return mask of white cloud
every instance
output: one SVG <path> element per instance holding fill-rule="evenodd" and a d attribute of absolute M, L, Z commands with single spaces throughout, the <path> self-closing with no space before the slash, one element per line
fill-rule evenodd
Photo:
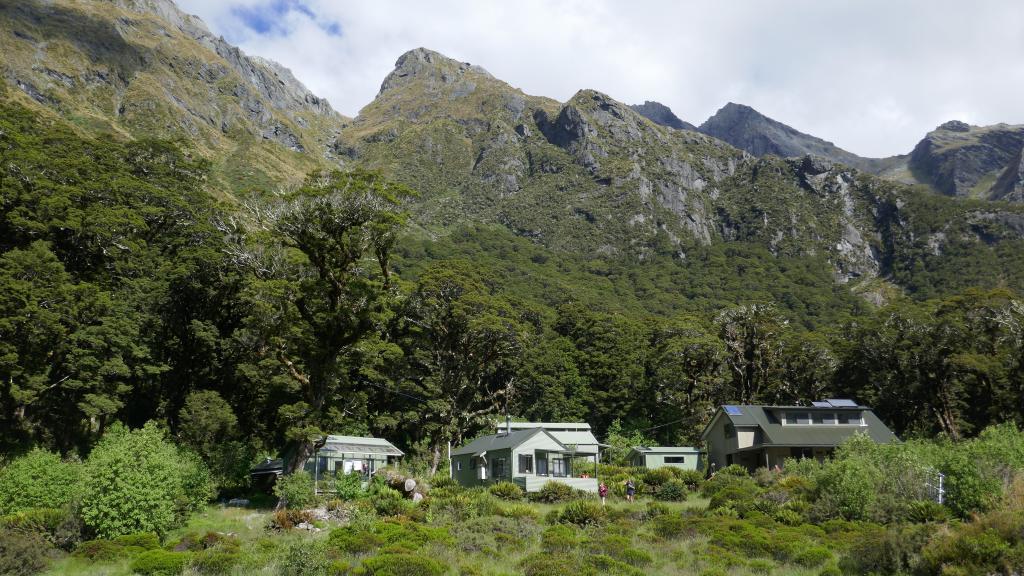
<path fill-rule="evenodd" d="M 499 2 L 459 0 L 428 2 L 388 0 L 365 2 L 328 0 L 178 0 L 184 10 L 200 15 L 212 29 L 250 53 L 277 60 L 344 114 L 353 115 L 372 99 L 400 53 L 420 45 L 481 66 L 528 93 L 565 100 L 581 88 L 595 88 L 628 103 L 657 100 L 669 105 L 682 119 L 699 124 L 727 101 L 745 103 L 774 118 L 862 155 L 881 156 L 909 151 L 928 130 L 953 117 L 981 125 L 998 122 L 1024 123 L 1020 94 L 1024 93 L 1024 4 L 1010 0 L 980 0 L 976 2 L 910 0 L 800 0 L 709 2 L 582 0 Z M 260 34 L 238 15 L 239 7 L 282 16 L 277 24 Z M 340 35 L 330 34 L 331 26 L 340 27 Z"/>

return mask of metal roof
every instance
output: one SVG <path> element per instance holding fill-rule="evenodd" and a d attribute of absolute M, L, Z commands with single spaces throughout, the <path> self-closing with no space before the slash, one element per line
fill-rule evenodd
<path fill-rule="evenodd" d="M 600 444 L 595 436 L 589 431 L 563 431 L 551 430 L 543 428 L 561 443 L 567 445 L 574 445 L 578 446 L 595 445 Z"/>
<path fill-rule="evenodd" d="M 543 428 L 553 431 L 578 431 L 591 430 L 591 426 L 587 423 L 548 422 L 513 422 L 510 423 L 512 429 Z M 507 425 L 504 421 L 495 424 L 498 431 L 505 430 Z"/>
<path fill-rule="evenodd" d="M 513 448 L 537 434 L 547 432 L 541 428 L 531 428 L 520 430 L 514 430 L 508 434 L 497 434 L 481 436 L 467 444 L 452 451 L 452 455 L 477 454 L 482 452 Z M 568 451 L 565 446 L 552 436 L 552 441 Z"/>
<path fill-rule="evenodd" d="M 684 453 L 699 453 L 700 449 L 693 447 L 674 446 L 672 447 L 660 447 L 636 446 L 631 449 L 639 453 L 646 454 L 658 454 L 663 453 L 667 454 Z"/>
<path fill-rule="evenodd" d="M 362 437 L 335 435 L 328 435 L 323 447 L 318 451 L 321 455 L 334 453 L 343 454 L 351 454 L 397 456 L 401 456 L 405 454 L 388 441 L 380 438 L 370 437 Z"/>

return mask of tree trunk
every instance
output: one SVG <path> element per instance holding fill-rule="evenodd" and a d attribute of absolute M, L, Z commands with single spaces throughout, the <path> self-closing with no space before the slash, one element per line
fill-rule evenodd
<path fill-rule="evenodd" d="M 431 476 L 436 475 L 441 459 L 440 446 L 436 443 L 433 450 L 431 465 Z"/>

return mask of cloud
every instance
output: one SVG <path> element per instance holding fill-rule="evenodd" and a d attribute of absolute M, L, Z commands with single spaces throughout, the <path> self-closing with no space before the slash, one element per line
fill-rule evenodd
<path fill-rule="evenodd" d="M 351 116 L 372 99 L 399 54 L 422 45 L 460 60 L 482 65 L 496 76 L 532 94 L 566 100 L 580 88 L 594 88 L 628 103 L 657 100 L 671 107 L 683 119 L 698 124 L 729 101 L 747 104 L 774 118 L 862 155 L 881 156 L 907 152 L 928 130 L 953 117 L 977 124 L 1024 123 L 1024 108 L 1018 102 L 1024 86 L 1024 3 L 1012 1 L 898 0 L 794 0 L 732 2 L 575 0 L 502 2 L 475 2 L 470 0 L 342 2 L 334 0 L 178 0 L 183 9 L 201 16 L 213 30 L 250 53 L 276 60 L 286 66 L 314 92 L 327 98 L 339 111 Z"/>

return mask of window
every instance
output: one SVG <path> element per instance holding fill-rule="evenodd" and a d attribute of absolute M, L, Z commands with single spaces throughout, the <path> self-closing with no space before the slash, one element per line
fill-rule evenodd
<path fill-rule="evenodd" d="M 558 477 L 566 477 L 568 474 L 567 460 L 563 458 L 557 458 L 552 461 L 552 475 Z"/>
<path fill-rule="evenodd" d="M 518 458 L 518 471 L 521 473 L 533 473 L 533 455 L 524 455 L 520 454 Z"/>
<path fill-rule="evenodd" d="M 681 456 L 668 456 L 663 460 L 667 464 L 685 464 L 685 457 Z"/>
<path fill-rule="evenodd" d="M 548 461 L 546 457 L 537 458 L 537 474 L 545 476 L 548 475 Z"/>
<path fill-rule="evenodd" d="M 806 412 L 787 412 L 786 415 L 786 424 L 810 424 L 811 420 L 809 414 Z"/>
<path fill-rule="evenodd" d="M 863 420 L 860 413 L 838 413 L 838 424 L 863 425 Z"/>
<path fill-rule="evenodd" d="M 724 430 L 724 434 L 726 438 L 732 438 L 736 437 L 736 432 L 734 424 L 726 424 Z"/>
<path fill-rule="evenodd" d="M 461 471 L 463 463 L 462 460 L 458 460 L 457 462 L 456 460 L 456 470 Z"/>
<path fill-rule="evenodd" d="M 812 414 L 813 422 L 815 424 L 836 424 L 836 419 L 835 414 L 830 412 L 816 412 Z"/>
<path fill-rule="evenodd" d="M 505 476 L 505 468 L 506 458 L 494 458 L 492 461 L 492 478 L 500 478 Z"/>

